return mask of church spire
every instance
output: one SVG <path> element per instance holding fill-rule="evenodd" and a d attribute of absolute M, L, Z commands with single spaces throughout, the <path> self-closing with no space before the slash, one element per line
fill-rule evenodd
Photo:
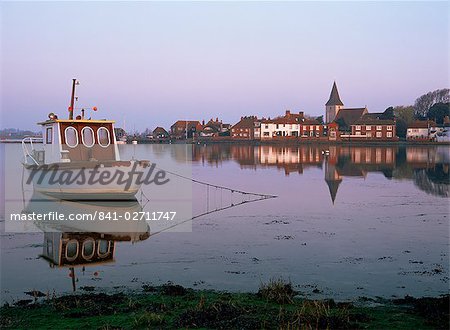
<path fill-rule="evenodd" d="M 333 85 L 328 102 L 327 101 L 326 106 L 333 106 L 338 105 L 343 106 L 343 103 L 340 98 L 335 80 L 333 84 Z"/>

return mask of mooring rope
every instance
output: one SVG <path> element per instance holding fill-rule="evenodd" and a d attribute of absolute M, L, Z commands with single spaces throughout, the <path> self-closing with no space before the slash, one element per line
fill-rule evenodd
<path fill-rule="evenodd" d="M 151 234 L 151 236 L 164 232 L 170 229 L 203 216 L 210 214 L 228 209 L 240 205 L 278 197 L 279 196 L 274 195 L 248 192 L 241 190 L 218 185 L 198 180 L 164 169 L 157 167 L 155 163 L 155 168 L 165 171 L 165 172 L 175 176 L 192 182 L 197 184 L 206 186 L 207 190 L 206 193 L 207 203 L 206 212 L 200 213 L 202 214 L 195 215 L 188 219 L 182 221 L 160 230 Z M 214 205 L 215 209 L 209 210 L 209 196 L 210 198 L 209 188 L 211 187 L 215 188 L 214 195 L 214 199 L 216 198 L 217 189 L 220 189 L 220 197 L 221 207 L 217 208 L 216 199 L 214 201 Z M 257 198 L 248 200 L 245 198 L 240 202 L 235 204 L 233 197 L 235 192 L 246 196 L 254 196 Z M 230 204 L 226 206 L 222 206 L 223 204 L 223 191 L 230 191 Z"/>
<path fill-rule="evenodd" d="M 245 195 L 250 195 L 262 197 L 267 198 L 275 198 L 278 196 L 274 195 L 257 193 L 243 191 L 238 189 L 234 189 L 227 187 L 209 183 L 207 182 L 201 181 L 191 178 L 185 176 L 165 169 L 160 168 L 156 166 L 154 167 L 157 168 L 175 176 L 191 181 L 195 183 L 225 190 L 227 190 L 233 193 L 235 192 L 238 193 Z"/>

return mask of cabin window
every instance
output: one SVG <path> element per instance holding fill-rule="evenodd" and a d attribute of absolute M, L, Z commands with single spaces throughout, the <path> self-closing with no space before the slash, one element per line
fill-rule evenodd
<path fill-rule="evenodd" d="M 108 147 L 110 144 L 110 136 L 109 131 L 108 129 L 104 127 L 100 127 L 97 132 L 97 136 L 100 146 L 104 147 Z"/>
<path fill-rule="evenodd" d="M 78 144 L 78 137 L 77 130 L 73 127 L 67 127 L 65 130 L 65 141 L 67 145 L 71 148 L 75 148 Z"/>
<path fill-rule="evenodd" d="M 85 260 L 89 260 L 94 256 L 95 250 L 95 242 L 93 239 L 89 238 L 83 242 L 82 249 L 82 256 Z"/>
<path fill-rule="evenodd" d="M 82 143 L 87 147 L 91 147 L 93 146 L 95 142 L 94 137 L 94 131 L 89 127 L 84 127 L 81 132 L 82 139 Z"/>
<path fill-rule="evenodd" d="M 52 127 L 47 127 L 46 130 L 46 144 L 52 144 L 52 139 L 53 131 Z"/>
<path fill-rule="evenodd" d="M 70 240 L 66 245 L 66 259 L 69 261 L 73 261 L 77 258 L 78 254 L 78 248 L 79 246 L 78 241 L 74 240 Z"/>
<path fill-rule="evenodd" d="M 110 242 L 106 240 L 98 240 L 97 244 L 98 246 L 98 253 L 99 257 L 104 258 L 108 256 L 110 252 Z"/>

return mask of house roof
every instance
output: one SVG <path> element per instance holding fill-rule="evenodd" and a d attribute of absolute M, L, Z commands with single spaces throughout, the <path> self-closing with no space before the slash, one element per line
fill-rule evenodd
<path fill-rule="evenodd" d="M 302 123 L 304 120 L 304 116 L 303 112 L 295 113 L 291 113 L 288 109 L 285 114 L 286 115 L 276 117 L 276 118 L 266 120 L 266 119 L 262 120 L 261 122 L 265 123 L 286 124 L 295 124 Z"/>
<path fill-rule="evenodd" d="M 321 125 L 320 122 L 315 119 L 306 119 L 301 123 L 304 125 Z"/>
<path fill-rule="evenodd" d="M 254 127 L 254 122 L 258 120 L 257 119 L 256 116 L 249 116 L 245 117 L 241 117 L 241 119 L 239 122 L 232 126 L 233 129 L 252 128 Z"/>
<path fill-rule="evenodd" d="M 437 125 L 432 121 L 428 121 L 422 120 L 424 121 L 415 121 L 408 125 L 408 128 L 426 128 L 430 127 L 435 126 Z"/>
<path fill-rule="evenodd" d="M 345 109 L 340 109 L 337 114 L 334 121 L 336 122 L 340 119 L 342 119 L 348 127 L 349 126 L 353 124 L 353 123 L 359 119 L 364 115 L 367 113 L 367 108 L 343 108 Z"/>
<path fill-rule="evenodd" d="M 380 119 L 378 119 L 380 115 L 379 113 L 374 113 L 370 114 L 369 113 L 365 114 L 354 122 L 353 125 L 394 125 L 394 120 Z"/>
<path fill-rule="evenodd" d="M 201 129 L 202 126 L 199 121 L 191 120 L 193 121 L 179 120 L 178 121 L 174 123 L 171 127 L 186 127 L 187 124 L 190 127 L 194 126 Z"/>
<path fill-rule="evenodd" d="M 160 127 L 156 127 L 153 131 L 153 134 L 158 133 L 163 133 L 168 134 L 168 133 L 164 128 Z"/>
<path fill-rule="evenodd" d="M 340 98 L 336 84 L 336 82 L 334 82 L 333 85 L 330 95 L 329 99 L 326 104 L 326 106 L 339 105 L 343 106 L 344 105 Z"/>

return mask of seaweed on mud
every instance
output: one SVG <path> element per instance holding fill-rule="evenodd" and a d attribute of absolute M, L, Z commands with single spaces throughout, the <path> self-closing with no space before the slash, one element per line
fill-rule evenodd
<path fill-rule="evenodd" d="M 235 328 L 248 329 L 260 328 L 260 321 L 250 315 L 251 311 L 230 302 L 221 301 L 206 305 L 201 305 L 183 312 L 179 315 L 175 321 L 175 326 L 180 327 L 201 327 L 221 329 Z"/>
<path fill-rule="evenodd" d="M 437 298 L 425 297 L 419 298 L 415 298 L 407 295 L 403 298 L 393 300 L 393 303 L 397 305 L 407 305 L 412 306 L 415 313 L 421 315 L 430 324 L 438 327 L 439 328 L 450 328 L 449 310 L 450 306 L 450 295 L 448 294 Z"/>
<path fill-rule="evenodd" d="M 161 287 L 161 293 L 165 295 L 172 296 L 183 296 L 187 294 L 188 292 L 188 290 L 182 286 L 180 285 L 176 285 L 170 282 L 168 282 Z"/>

